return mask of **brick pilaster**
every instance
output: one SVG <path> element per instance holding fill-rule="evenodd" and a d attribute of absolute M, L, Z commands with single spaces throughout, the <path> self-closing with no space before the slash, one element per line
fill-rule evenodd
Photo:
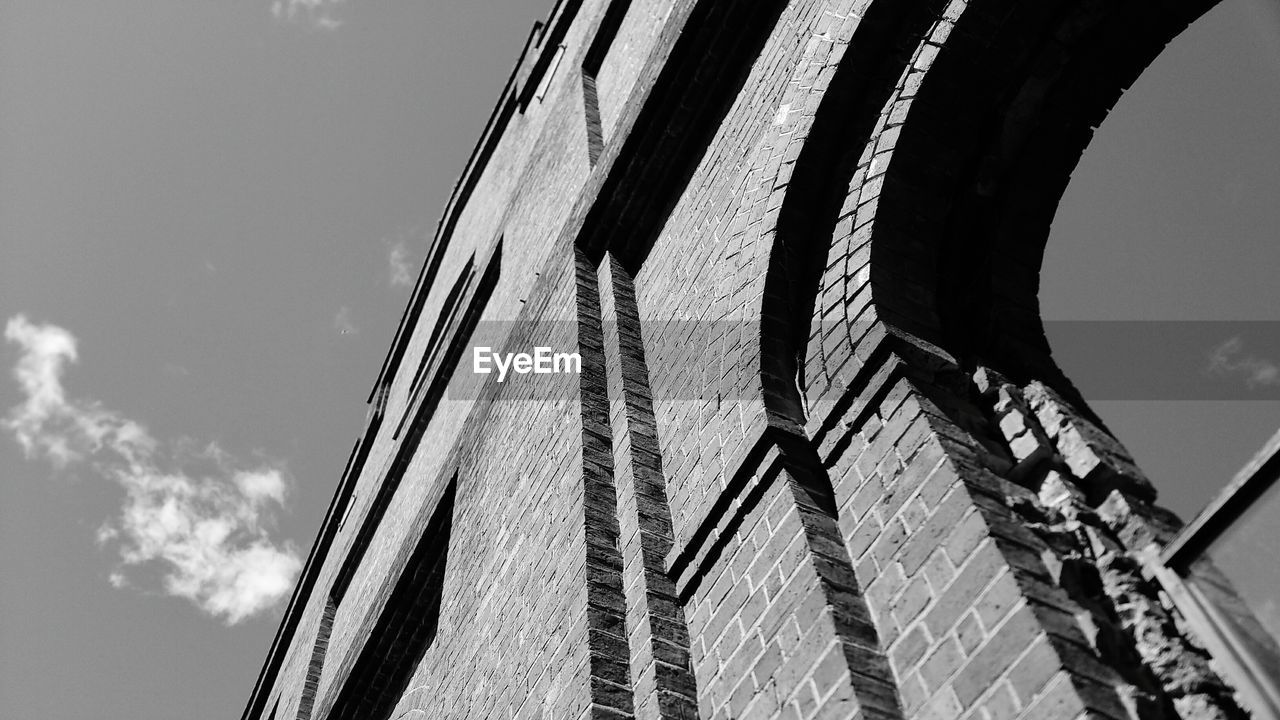
<path fill-rule="evenodd" d="M 671 514 L 662 467 L 633 282 L 623 265 L 611 254 L 600 264 L 601 309 L 604 320 L 605 356 L 618 495 L 624 580 L 628 605 L 627 626 L 631 652 L 630 662 L 636 697 L 636 718 L 670 720 L 692 720 L 697 717 L 697 695 L 689 652 L 689 636 L 683 609 L 664 565 L 673 543 Z"/>
<path fill-rule="evenodd" d="M 623 562 L 620 552 L 617 491 L 614 480 L 614 470 L 599 288 L 594 267 L 582 252 L 576 252 L 578 345 L 582 360 L 580 380 L 580 403 L 582 426 L 583 519 L 586 557 L 587 627 L 591 702 L 584 716 L 594 719 L 633 717 L 634 706 L 624 591 Z"/>

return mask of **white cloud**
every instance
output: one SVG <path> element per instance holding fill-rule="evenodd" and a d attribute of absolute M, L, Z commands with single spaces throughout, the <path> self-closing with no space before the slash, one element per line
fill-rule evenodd
<path fill-rule="evenodd" d="M 233 624 L 275 604 L 289 593 L 302 563 L 291 548 L 280 549 L 270 542 L 265 524 L 270 518 L 272 509 L 283 501 L 284 482 L 278 470 L 264 468 L 249 472 L 235 472 L 230 479 L 225 476 L 194 477 L 183 472 L 165 473 L 154 467 L 132 468 L 120 477 L 128 495 L 115 527 L 124 566 L 157 564 L 167 569 L 163 577 L 164 590 L 172 595 L 188 599 L 207 612 Z"/>
<path fill-rule="evenodd" d="M 1269 359 L 1244 352 L 1244 342 L 1237 336 L 1227 340 L 1215 348 L 1210 354 L 1209 371 L 1215 374 L 1241 377 L 1250 388 L 1280 386 L 1280 365 Z"/>
<path fill-rule="evenodd" d="M 27 397 L 3 420 L 30 459 L 44 457 L 60 468 L 72 463 L 84 463 L 122 488 L 125 498 L 119 516 L 100 527 L 98 542 L 118 548 L 121 565 L 108 576 L 114 588 L 136 585 L 129 572 L 158 568 L 164 593 L 189 600 L 204 611 L 232 625 L 270 607 L 288 595 L 302 565 L 298 554 L 289 542 L 279 546 L 269 538 L 276 511 L 285 502 L 286 484 L 282 470 L 269 466 L 241 470 L 227 453 L 211 443 L 198 451 L 186 440 L 160 444 L 139 424 L 93 402 L 68 398 L 61 379 L 68 365 L 77 361 L 76 341 L 70 333 L 54 325 L 35 325 L 21 315 L 8 319 L 4 336 L 23 351 L 12 373 Z"/>
<path fill-rule="evenodd" d="M 359 328 L 355 323 L 350 309 L 346 306 L 342 306 L 335 315 L 334 320 L 334 328 L 342 335 L 353 335 L 358 334 Z"/>
<path fill-rule="evenodd" d="M 279 21 L 288 22 L 304 23 L 316 29 L 328 31 L 336 30 L 343 23 L 334 16 L 334 7 L 343 4 L 346 0 L 274 0 L 270 6 L 272 15 Z"/>
<path fill-rule="evenodd" d="M 52 325 L 34 326 L 20 315 L 7 321 L 4 338 L 23 347 L 23 354 L 12 372 L 26 395 L 26 400 L 12 410 L 3 423 L 15 436 L 28 458 L 44 455 L 57 466 L 62 467 L 110 447 L 130 461 L 155 450 L 154 443 L 143 427 L 91 402 L 72 402 L 67 399 L 60 380 L 66 366 L 78 359 L 76 341 L 67 331 Z"/>
<path fill-rule="evenodd" d="M 409 248 L 407 243 L 403 238 L 393 244 L 389 252 L 390 282 L 393 287 L 411 287 L 414 282 L 413 268 L 409 258 Z"/>

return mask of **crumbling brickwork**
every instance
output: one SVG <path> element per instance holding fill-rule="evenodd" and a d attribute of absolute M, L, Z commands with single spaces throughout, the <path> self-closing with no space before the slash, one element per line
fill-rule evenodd
<path fill-rule="evenodd" d="M 1095 126 L 1158 51 L 1214 0 L 1171 0 L 1156 11 L 1136 0 L 561 0 L 530 38 L 450 202 L 370 401 L 370 413 L 243 717 L 262 718 L 829 719 L 1244 718 L 1232 687 L 1159 589 L 1149 565 L 1181 523 L 1157 504 L 1157 491 L 1054 364 L 1038 318 L 1037 274 L 1054 207 Z M 493 377 L 474 373 L 471 352 L 479 345 L 516 353 L 543 346 L 580 355 L 580 372 Z"/>

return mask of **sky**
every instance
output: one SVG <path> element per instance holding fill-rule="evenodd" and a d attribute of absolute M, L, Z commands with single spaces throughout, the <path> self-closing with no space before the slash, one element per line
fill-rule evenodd
<path fill-rule="evenodd" d="M 309 548 L 365 414 L 364 405 L 441 211 L 534 21 L 545 17 L 552 0 L 429 2 L 290 0 L 0 0 L 0 366 L 0 717 L 107 720 L 238 717 L 267 652 L 298 565 Z M 1125 97 L 1099 133 L 1067 193 L 1046 255 L 1042 295 L 1046 319 L 1200 321 L 1191 367 L 1217 378 L 1206 400 L 1156 390 L 1119 398 L 1107 385 L 1105 368 L 1136 364 L 1109 349 L 1075 346 L 1060 355 L 1096 408 L 1164 490 L 1166 503 L 1190 517 L 1280 425 L 1276 333 L 1268 321 L 1279 321 L 1280 142 L 1280 18 L 1260 0 L 1228 0 L 1175 44 Z M 1080 325 L 1049 323 L 1050 336 L 1067 344 Z"/>
<path fill-rule="evenodd" d="M 1280 427 L 1280 192 L 1280 5 L 1270 0 L 1225 0 L 1174 40 L 1124 95 L 1098 130 L 1072 177 L 1053 224 L 1041 271 L 1041 311 L 1057 361 L 1158 487 L 1163 502 L 1189 520 Z M 1078 321 L 1154 321 L 1099 326 Z M 1181 375 L 1160 377 L 1176 366 Z"/>
<path fill-rule="evenodd" d="M 306 555 L 366 414 L 365 403 L 442 209 L 534 22 L 546 17 L 553 0 L 438 2 L 273 3 L 269 0 L 0 0 L 0 324 L 7 332 L 0 353 L 0 618 L 0 718 L 105 720 L 239 717 L 276 629 L 296 566 Z"/>

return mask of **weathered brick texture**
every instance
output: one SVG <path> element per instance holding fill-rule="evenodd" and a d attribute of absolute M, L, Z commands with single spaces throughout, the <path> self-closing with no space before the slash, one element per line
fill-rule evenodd
<path fill-rule="evenodd" d="M 1214 0 L 1170 0 L 1156 12 L 1137 0 L 563 0 L 530 38 L 447 208 L 401 327 L 371 396 L 372 409 L 245 713 L 245 718 L 764 719 L 1242 718 L 1232 689 L 1151 577 L 1151 562 L 1182 524 L 1156 503 L 1156 490 L 1051 360 L 1034 298 L 1047 227 L 1074 163 L 1115 100 L 1167 42 Z M 481 344 L 509 353 L 545 347 L 580 354 L 580 373 L 476 376 L 471 351 Z"/>

